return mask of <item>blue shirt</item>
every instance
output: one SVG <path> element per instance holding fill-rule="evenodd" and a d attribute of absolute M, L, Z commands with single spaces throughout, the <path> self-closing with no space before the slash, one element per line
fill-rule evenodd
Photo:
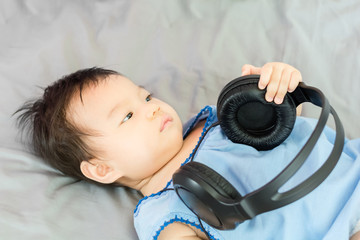
<path fill-rule="evenodd" d="M 223 231 L 215 229 L 203 222 L 205 229 L 212 238 L 229 240 L 238 239 L 308 239 L 349 239 L 349 234 L 360 219 L 360 139 L 350 140 L 346 139 L 342 155 L 337 165 L 328 177 L 314 190 L 304 197 L 284 207 L 268 212 L 259 215 L 238 225 L 234 230 L 227 230 Z M 280 146 L 268 151 L 258 151 L 250 146 L 232 143 L 226 136 L 219 126 L 212 128 L 205 137 L 194 157 L 194 161 L 200 162 L 212 168 L 223 176 L 243 195 L 259 188 L 274 178 L 297 154 L 310 136 L 316 124 L 316 120 L 298 117 L 290 135 Z M 168 225 L 176 221 L 185 223 L 201 229 L 198 219 L 181 201 L 172 189 L 147 196 L 140 200 L 134 212 L 135 228 L 140 239 L 157 239 L 161 231 Z M 297 185 L 307 178 L 319 168 L 327 158 L 333 146 L 335 138 L 335 132 L 331 129 L 326 127 L 309 157 L 301 168 L 286 184 L 280 191 L 285 191 Z M 199 114 L 184 125 L 184 137 L 201 120 L 206 118 L 206 123 L 202 133 L 213 123 L 217 121 L 216 108 L 212 106 L 206 106 Z M 166 188 L 172 188 L 172 182 L 170 178 Z M 184 165 L 189 161 L 190 157 L 184 161 Z"/>

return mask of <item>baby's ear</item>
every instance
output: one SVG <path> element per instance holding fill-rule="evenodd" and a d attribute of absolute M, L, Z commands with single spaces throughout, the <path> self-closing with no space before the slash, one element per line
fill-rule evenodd
<path fill-rule="evenodd" d="M 120 178 L 122 176 L 120 172 L 115 170 L 102 161 L 91 159 L 93 160 L 86 161 L 82 161 L 80 165 L 80 168 L 83 174 L 83 175 L 92 180 L 105 184 L 109 184 L 114 182 Z"/>

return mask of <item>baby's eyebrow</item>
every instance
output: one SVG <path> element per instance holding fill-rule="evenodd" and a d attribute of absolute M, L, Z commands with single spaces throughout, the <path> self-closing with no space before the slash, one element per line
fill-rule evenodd
<path fill-rule="evenodd" d="M 116 111 L 120 106 L 120 104 L 116 104 L 111 110 L 110 112 L 109 110 L 109 115 L 108 113 L 107 119 L 110 119 L 114 113 L 115 111 L 116 113 Z"/>
<path fill-rule="evenodd" d="M 107 118 L 108 119 L 110 119 L 116 110 L 120 108 L 120 103 L 117 104 L 110 110 L 108 115 Z M 140 85 L 136 86 L 138 87 L 138 91 L 137 93 L 140 97 L 140 94 L 142 90 L 146 90 L 144 86 Z"/>
<path fill-rule="evenodd" d="M 146 90 L 146 88 L 144 86 L 140 85 L 138 85 L 139 91 L 140 93 L 140 90 Z"/>

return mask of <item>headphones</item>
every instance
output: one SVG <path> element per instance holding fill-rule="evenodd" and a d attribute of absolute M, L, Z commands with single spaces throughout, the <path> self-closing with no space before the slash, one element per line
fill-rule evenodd
<path fill-rule="evenodd" d="M 190 162 L 179 168 L 173 175 L 173 183 L 176 193 L 188 208 L 202 220 L 213 227 L 222 230 L 233 229 L 239 224 L 258 215 L 287 205 L 305 196 L 323 182 L 333 169 L 339 160 L 344 144 L 344 129 L 338 116 L 324 95 L 319 89 L 308 86 L 301 82 L 297 88 L 291 93 L 287 93 L 282 104 L 278 105 L 265 100 L 265 90 L 258 90 L 259 75 L 249 75 L 237 78 L 227 84 L 220 93 L 217 104 L 217 110 L 218 122 L 210 126 L 199 142 L 199 146 L 210 128 L 220 124 L 221 129 L 232 142 L 250 145 L 259 150 L 269 150 L 281 144 L 290 134 L 294 125 L 296 117 L 296 107 L 303 102 L 310 102 L 321 108 L 319 120 L 309 139 L 293 160 L 272 180 L 260 188 L 243 196 L 222 176 L 212 169 L 203 164 L 192 161 L 197 149 L 195 149 Z M 300 184 L 284 193 L 278 191 L 301 167 L 311 152 L 326 124 L 330 112 L 334 117 L 336 128 L 336 137 L 333 149 L 328 158 L 318 170 Z"/>

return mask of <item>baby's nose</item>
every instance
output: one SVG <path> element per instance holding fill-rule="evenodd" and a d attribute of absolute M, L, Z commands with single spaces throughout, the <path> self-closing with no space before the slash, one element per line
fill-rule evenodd
<path fill-rule="evenodd" d="M 154 107 L 152 110 L 151 109 L 147 115 L 147 118 L 151 120 L 155 119 L 156 118 L 161 115 L 162 115 L 162 111 L 161 111 L 159 106 Z"/>

